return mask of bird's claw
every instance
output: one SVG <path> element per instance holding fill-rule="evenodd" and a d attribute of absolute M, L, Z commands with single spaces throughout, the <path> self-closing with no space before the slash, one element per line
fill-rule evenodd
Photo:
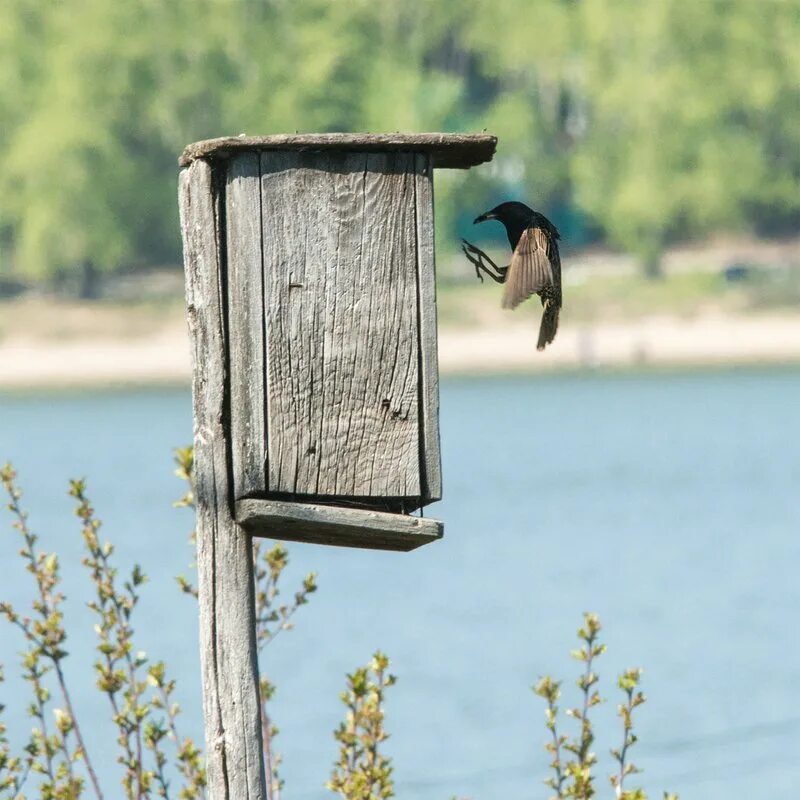
<path fill-rule="evenodd" d="M 465 239 L 462 238 L 462 245 L 463 249 L 468 250 L 472 253 L 476 255 L 481 256 L 482 255 L 482 251 L 474 245 Z"/>
<path fill-rule="evenodd" d="M 467 258 L 475 267 L 476 276 L 483 284 L 484 279 L 480 272 L 480 261 L 474 257 L 468 248 L 474 248 L 470 243 L 463 239 L 462 250 Z"/>

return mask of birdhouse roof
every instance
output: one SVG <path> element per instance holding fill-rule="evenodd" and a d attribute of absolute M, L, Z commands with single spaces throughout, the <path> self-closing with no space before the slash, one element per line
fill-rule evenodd
<path fill-rule="evenodd" d="M 432 156 L 434 168 L 468 168 L 491 160 L 495 152 L 497 140 L 495 136 L 486 133 L 476 134 L 435 133 L 405 134 L 327 133 L 323 134 L 281 134 L 265 136 L 251 136 L 223 137 L 201 141 L 188 145 L 179 158 L 179 165 L 184 168 L 197 159 L 222 159 L 237 151 L 253 150 L 338 151 L 361 152 L 388 152 L 397 151 L 427 153 Z"/>

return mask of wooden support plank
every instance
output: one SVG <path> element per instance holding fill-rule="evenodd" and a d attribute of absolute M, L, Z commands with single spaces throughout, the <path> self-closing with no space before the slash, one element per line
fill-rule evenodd
<path fill-rule="evenodd" d="M 228 162 L 226 191 L 225 195 L 229 318 L 236 320 L 229 328 L 230 344 L 231 415 L 232 458 L 234 483 L 237 496 L 263 493 L 265 488 L 266 437 L 264 411 L 265 374 L 264 353 L 263 276 L 261 235 L 260 160 L 258 153 L 244 152 L 236 155 Z"/>
<path fill-rule="evenodd" d="M 185 258 L 187 311 L 192 348 L 195 436 L 194 465 L 197 518 L 197 549 L 202 681 L 208 775 L 209 800 L 266 800 L 266 785 L 262 754 L 251 540 L 234 521 L 228 473 L 229 456 L 226 438 L 225 384 L 227 369 L 224 310 L 225 285 L 221 260 L 221 208 L 210 164 L 197 160 L 180 174 L 180 206 Z"/>
<path fill-rule="evenodd" d="M 423 491 L 426 502 L 441 500 L 442 491 L 439 419 L 439 387 L 434 226 L 433 189 L 433 165 L 430 156 L 418 154 L 416 158 L 415 182 L 418 278 L 419 295 L 420 385 L 422 421 L 421 446 L 421 456 L 424 487 Z"/>
<path fill-rule="evenodd" d="M 279 539 L 349 547 L 403 551 L 408 551 L 441 538 L 443 534 L 443 523 L 433 519 L 358 509 L 258 499 L 244 499 L 236 502 L 236 518 L 251 535 Z"/>
<path fill-rule="evenodd" d="M 268 493 L 355 498 L 418 498 L 421 494 L 419 449 L 418 376 L 418 328 L 414 154 L 403 153 L 269 152 L 261 154 L 267 378 Z"/>

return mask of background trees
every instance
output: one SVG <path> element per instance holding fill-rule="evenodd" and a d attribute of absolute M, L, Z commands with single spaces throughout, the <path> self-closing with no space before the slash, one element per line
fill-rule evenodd
<path fill-rule="evenodd" d="M 84 0 L 49 7 L 29 0 L 6 0 L 0 12 L 0 275 L 54 281 L 68 273 L 83 273 L 86 294 L 95 272 L 180 262 L 173 180 L 176 156 L 186 142 L 214 135 L 302 130 L 492 130 L 502 138 L 496 164 L 473 174 L 442 175 L 437 200 L 440 243 L 445 247 L 463 232 L 474 210 L 509 195 L 525 197 L 554 215 L 573 244 L 598 239 L 633 253 L 653 272 L 667 243 L 720 230 L 741 229 L 777 234 L 796 229 L 800 214 L 800 0 L 668 0 L 645 4 L 630 0 L 560 0 L 447 3 L 435 0 L 336 3 L 331 0 L 178 0 L 167 4 L 136 0 L 123 4 Z"/>

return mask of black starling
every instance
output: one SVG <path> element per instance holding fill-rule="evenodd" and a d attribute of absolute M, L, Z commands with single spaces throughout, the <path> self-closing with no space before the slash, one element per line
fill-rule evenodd
<path fill-rule="evenodd" d="M 533 294 L 538 294 L 544 307 L 537 346 L 537 350 L 542 350 L 553 341 L 557 330 L 559 315 L 562 304 L 561 265 L 558 247 L 559 231 L 545 216 L 533 210 L 523 203 L 514 201 L 503 203 L 476 218 L 474 224 L 490 220 L 497 220 L 504 224 L 513 253 L 509 267 L 499 267 L 481 250 L 464 239 L 462 248 L 466 256 L 475 266 L 477 276 L 483 281 L 481 270 L 497 282 L 505 284 L 502 304 L 503 308 L 513 309 Z"/>

